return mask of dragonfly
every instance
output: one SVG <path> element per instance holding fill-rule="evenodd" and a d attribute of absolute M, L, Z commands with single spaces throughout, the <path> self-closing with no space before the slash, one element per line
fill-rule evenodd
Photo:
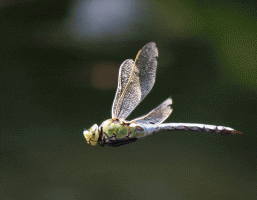
<path fill-rule="evenodd" d="M 125 60 L 121 65 L 119 70 L 118 85 L 114 101 L 112 107 L 112 118 L 102 122 L 102 123 L 99 127 L 96 123 L 89 129 L 83 132 L 88 144 L 95 146 L 96 145 L 116 147 L 134 142 L 138 139 L 161 131 L 188 131 L 207 132 L 211 132 L 223 135 L 243 134 L 229 127 L 203 124 L 189 123 L 163 123 L 169 116 L 173 110 L 171 107 L 172 103 L 172 99 L 170 97 L 157 107 L 147 114 L 145 115 L 129 121 L 126 119 L 130 114 L 148 94 L 151 90 L 155 82 L 157 65 L 158 50 L 154 42 L 150 42 L 143 47 L 138 53 L 135 60 L 129 59 Z"/>

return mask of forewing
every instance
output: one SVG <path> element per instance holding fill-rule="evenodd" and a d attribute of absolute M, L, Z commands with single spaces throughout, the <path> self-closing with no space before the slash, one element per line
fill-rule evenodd
<path fill-rule="evenodd" d="M 136 61 L 136 65 L 139 71 L 140 83 L 141 95 L 141 102 L 145 97 L 151 90 L 155 82 L 157 65 L 158 50 L 155 43 L 154 42 L 150 42 L 143 47 Z"/>
<path fill-rule="evenodd" d="M 156 75 L 157 63 L 156 57 L 158 56 L 158 51 L 155 43 L 152 42 L 145 45 L 138 53 L 135 62 L 131 69 L 131 64 L 124 64 L 127 60 L 121 65 L 119 76 L 119 84 L 118 87 L 113 105 L 112 112 L 112 118 L 126 119 L 129 115 L 151 90 L 154 84 Z M 125 75 L 124 81 L 120 81 L 121 80 L 125 71 Z M 128 75 L 130 71 L 130 75 Z"/>
<path fill-rule="evenodd" d="M 112 107 L 112 118 L 116 118 L 116 114 L 118 103 L 123 92 L 128 83 L 129 79 L 131 76 L 134 64 L 134 61 L 131 59 L 126 59 L 121 65 L 119 71 L 118 81 L 118 85 L 116 93 Z"/>
<path fill-rule="evenodd" d="M 173 99 L 169 98 L 166 100 L 160 105 L 147 114 L 141 117 L 137 118 L 133 120 L 132 121 L 136 123 L 145 124 L 160 124 L 167 119 L 172 112 L 171 106 L 170 105 L 172 104 L 172 100 Z"/>

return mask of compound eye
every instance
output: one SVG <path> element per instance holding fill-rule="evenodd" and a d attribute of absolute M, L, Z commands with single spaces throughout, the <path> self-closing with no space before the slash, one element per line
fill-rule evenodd
<path fill-rule="evenodd" d="M 84 135 L 87 141 L 87 143 L 92 145 L 95 146 L 98 142 L 99 137 L 98 126 L 97 124 L 94 124 L 89 130 L 85 130 L 84 133 Z"/>

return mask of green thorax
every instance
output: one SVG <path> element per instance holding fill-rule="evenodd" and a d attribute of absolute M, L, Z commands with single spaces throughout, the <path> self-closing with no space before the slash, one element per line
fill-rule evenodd
<path fill-rule="evenodd" d="M 106 139 L 110 138 L 115 139 L 122 139 L 127 137 L 132 138 L 136 137 L 135 136 L 135 128 L 134 123 L 129 123 L 125 121 L 121 121 L 117 119 L 116 120 L 110 119 L 109 119 L 105 121 L 100 125 L 100 129 L 102 128 L 103 135 L 102 137 Z"/>
<path fill-rule="evenodd" d="M 106 146 L 104 145 L 113 146 L 118 146 L 136 141 L 138 137 L 139 138 L 145 136 L 145 128 L 140 125 L 139 124 L 123 120 L 115 119 L 109 119 L 101 123 L 99 128 L 100 132 L 100 136 L 98 141 L 101 146 Z"/>

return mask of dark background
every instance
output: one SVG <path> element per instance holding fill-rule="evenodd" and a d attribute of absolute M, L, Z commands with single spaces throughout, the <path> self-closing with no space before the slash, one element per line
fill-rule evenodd
<path fill-rule="evenodd" d="M 257 64 L 256 5 L 248 1 L 165 1 L 107 1 L 103 0 L 87 1 L 22 0 L 13 1 L 3 0 L 0 5 L 1 127 L 1 199 L 177 199 L 256 199 L 257 183 L 257 163 L 256 159 L 257 129 Z M 146 114 L 170 96 L 173 100 L 173 112 L 166 122 L 202 123 L 229 126 L 245 134 L 225 137 L 214 134 L 189 132 L 163 132 L 141 139 L 134 143 L 117 148 L 104 147 L 87 145 L 82 131 L 111 117 L 111 108 L 116 89 L 119 65 L 127 58 L 134 58 L 139 50 L 150 41 L 156 42 L 159 52 L 157 75 L 155 85 L 149 95 L 131 115 L 130 119 Z"/>

